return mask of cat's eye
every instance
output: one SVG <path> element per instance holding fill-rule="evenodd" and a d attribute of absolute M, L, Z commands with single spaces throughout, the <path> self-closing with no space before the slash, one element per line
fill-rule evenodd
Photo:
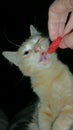
<path fill-rule="evenodd" d="M 41 37 L 41 38 L 38 39 L 37 43 L 39 43 L 43 41 L 45 39 Z"/>
<path fill-rule="evenodd" d="M 28 55 L 29 53 L 29 51 L 25 51 L 24 54 L 24 55 Z"/>

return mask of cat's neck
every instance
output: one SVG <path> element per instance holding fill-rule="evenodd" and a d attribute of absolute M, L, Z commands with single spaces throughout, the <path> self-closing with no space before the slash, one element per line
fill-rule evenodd
<path fill-rule="evenodd" d="M 43 71 L 39 70 L 39 72 L 38 72 L 31 77 L 31 81 L 32 85 L 33 88 L 38 87 L 39 87 L 44 84 L 44 86 L 47 86 L 49 82 L 49 85 L 51 81 L 52 83 L 54 79 L 60 74 L 61 74 L 62 71 L 64 66 L 60 61 L 58 61 L 49 68 L 43 69 Z"/>

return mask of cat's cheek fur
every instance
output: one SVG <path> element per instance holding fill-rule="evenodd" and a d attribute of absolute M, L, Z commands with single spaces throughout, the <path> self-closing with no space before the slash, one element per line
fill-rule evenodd
<path fill-rule="evenodd" d="M 23 61 L 25 60 L 21 60 L 21 64 L 20 62 L 19 67 L 20 69 L 24 75 L 29 76 L 31 75 L 31 71 L 30 64 L 29 64 L 26 62 Z M 25 64 L 25 67 L 24 65 Z"/>
<path fill-rule="evenodd" d="M 28 58 L 24 56 L 24 57 L 20 59 L 19 67 L 23 74 L 27 76 L 32 76 L 32 74 L 33 74 L 35 70 L 32 64 L 32 60 L 30 60 L 30 56 L 28 56 Z"/>

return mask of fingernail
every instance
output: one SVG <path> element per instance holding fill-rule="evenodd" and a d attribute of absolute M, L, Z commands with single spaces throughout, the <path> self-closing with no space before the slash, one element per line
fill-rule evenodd
<path fill-rule="evenodd" d="M 59 48 L 66 49 L 67 47 L 62 40 L 59 45 Z"/>

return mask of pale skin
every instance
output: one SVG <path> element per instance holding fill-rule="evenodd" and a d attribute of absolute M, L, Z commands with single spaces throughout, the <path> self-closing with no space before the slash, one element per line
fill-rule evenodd
<path fill-rule="evenodd" d="M 56 39 L 58 36 L 62 36 L 63 38 L 60 44 L 59 43 L 59 47 L 63 49 L 64 48 L 69 48 L 73 49 L 73 0 L 55 0 L 50 7 L 48 13 L 49 18 L 48 21 L 48 27 L 50 38 L 52 41 Z M 69 12 L 70 13 L 70 17 L 68 19 Z M 68 23 L 67 20 L 67 18 L 68 20 Z M 66 25 L 66 21 L 67 23 Z M 67 34 L 69 35 L 66 35 Z"/>

